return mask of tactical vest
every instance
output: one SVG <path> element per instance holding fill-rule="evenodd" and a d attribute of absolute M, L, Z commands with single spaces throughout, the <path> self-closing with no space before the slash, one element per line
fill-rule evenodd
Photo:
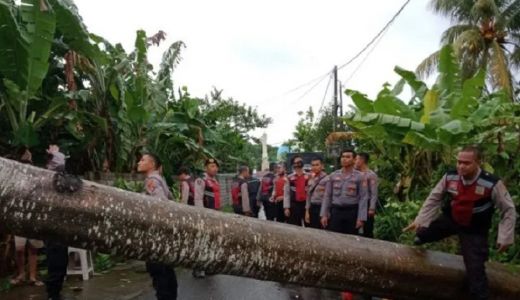
<path fill-rule="evenodd" d="M 203 201 L 204 203 L 204 207 L 214 209 L 219 209 L 220 207 L 221 196 L 220 193 L 220 186 L 217 180 L 206 178 L 204 180 L 205 184 L 205 188 Z"/>
<path fill-rule="evenodd" d="M 292 174 L 288 177 L 290 188 L 290 197 L 291 201 L 302 202 L 306 201 L 307 197 L 307 189 L 309 178 L 310 177 L 306 174 L 301 175 L 303 176 L 297 176 L 296 174 Z"/>
<path fill-rule="evenodd" d="M 242 206 L 242 195 L 241 186 L 246 182 L 245 180 L 241 178 L 237 178 L 237 179 L 233 181 L 231 191 L 232 200 L 232 204 L 238 206 Z"/>
<path fill-rule="evenodd" d="M 270 196 L 271 197 L 274 186 L 274 179 L 275 175 L 272 173 L 268 173 L 262 177 L 261 185 L 260 190 L 260 200 L 264 202 L 269 200 Z"/>
<path fill-rule="evenodd" d="M 487 230 L 491 227 L 492 217 L 494 211 L 494 207 L 492 199 L 492 192 L 494 187 L 500 179 L 482 170 L 479 176 L 471 185 L 464 185 L 461 176 L 455 171 L 451 171 L 446 174 L 445 199 L 443 210 L 445 214 L 449 217 L 457 224 L 468 229 L 482 229 Z"/>
<path fill-rule="evenodd" d="M 282 197 L 284 196 L 284 188 L 286 180 L 286 178 L 285 176 L 281 176 L 276 179 L 274 187 L 275 189 L 275 198 Z"/>

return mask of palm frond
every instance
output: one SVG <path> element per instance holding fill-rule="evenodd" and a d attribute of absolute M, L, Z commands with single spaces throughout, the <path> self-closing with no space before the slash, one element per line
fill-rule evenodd
<path fill-rule="evenodd" d="M 462 34 L 466 31 L 471 30 L 478 30 L 478 27 L 474 26 L 475 25 L 463 24 L 459 24 L 461 25 L 456 25 L 452 26 L 443 32 L 442 36 L 441 37 L 441 44 L 445 45 L 448 44 L 452 43 Z"/>
<path fill-rule="evenodd" d="M 415 71 L 418 76 L 422 78 L 426 78 L 432 74 L 433 72 L 437 70 L 437 67 L 439 63 L 440 55 L 440 50 L 437 51 L 431 54 L 426 58 L 417 66 L 416 71 Z"/>
<path fill-rule="evenodd" d="M 479 53 L 483 51 L 486 47 L 484 39 L 482 37 L 478 28 L 472 28 L 474 29 L 467 30 L 461 33 L 453 43 L 454 48 L 458 56 L 463 56 L 468 53 Z"/>
<path fill-rule="evenodd" d="M 512 32 L 517 31 L 517 33 L 520 29 L 520 0 L 514 0 L 514 1 L 510 3 L 508 7 L 500 14 L 500 19 L 498 20 L 498 24 L 502 26 L 505 30 L 514 31 Z"/>
<path fill-rule="evenodd" d="M 491 54 L 489 58 L 489 69 L 491 74 L 490 78 L 495 89 L 503 89 L 510 97 L 513 95 L 512 86 L 512 79 L 511 74 L 509 69 L 508 60 L 506 55 L 504 51 L 496 41 L 491 42 Z"/>
<path fill-rule="evenodd" d="M 449 18 L 453 21 L 459 22 L 473 20 L 472 11 L 475 1 L 473 0 L 431 0 L 429 4 L 430 8 L 436 13 L 440 14 Z"/>
<path fill-rule="evenodd" d="M 508 5 L 500 14 L 500 19 L 504 20 L 504 25 L 503 23 L 504 28 L 513 29 L 518 29 L 520 28 L 516 27 L 511 28 L 511 25 L 515 25 L 513 24 L 519 25 L 520 17 L 520 0 L 515 0 L 508 4 Z"/>

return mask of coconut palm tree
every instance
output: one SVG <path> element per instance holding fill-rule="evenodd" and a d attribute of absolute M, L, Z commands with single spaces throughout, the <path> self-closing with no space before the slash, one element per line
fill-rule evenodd
<path fill-rule="evenodd" d="M 520 0 L 430 0 L 430 6 L 434 12 L 450 18 L 453 25 L 444 32 L 441 38 L 441 45 L 452 44 L 459 59 L 462 77 L 467 79 L 472 76 L 481 68 L 488 70 L 488 80 L 493 89 L 503 89 L 512 97 L 514 85 L 513 87 L 512 71 L 520 67 Z M 439 60 L 440 49 L 428 57 L 417 67 L 417 73 L 423 77 L 430 75 L 435 70 Z"/>

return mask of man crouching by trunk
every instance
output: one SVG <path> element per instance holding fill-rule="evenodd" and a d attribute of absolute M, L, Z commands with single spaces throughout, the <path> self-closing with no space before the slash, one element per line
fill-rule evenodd
<path fill-rule="evenodd" d="M 161 165 L 159 158 L 155 155 L 150 153 L 143 154 L 143 155 L 138 163 L 138 172 L 145 174 L 146 176 L 144 184 L 145 186 L 145 194 L 167 201 L 173 199 L 172 195 L 164 179 L 159 172 Z M 173 300 L 177 299 L 177 290 L 178 286 L 175 271 L 173 267 L 162 263 L 150 262 L 149 260 L 146 264 L 147 270 L 152 278 L 153 286 L 156 291 L 156 296 L 158 300 Z"/>

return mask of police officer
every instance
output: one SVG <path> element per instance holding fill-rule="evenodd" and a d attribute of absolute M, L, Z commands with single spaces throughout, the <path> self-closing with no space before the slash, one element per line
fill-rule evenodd
<path fill-rule="evenodd" d="M 322 226 L 336 232 L 357 235 L 367 219 L 368 204 L 367 189 L 367 185 L 361 173 L 354 169 L 354 165 L 356 153 L 353 149 L 346 149 L 341 152 L 340 158 L 342 169 L 336 171 L 331 174 L 327 183 L 320 214 Z"/>
<path fill-rule="evenodd" d="M 236 180 L 233 184 L 232 191 L 232 203 L 233 209 L 235 213 L 248 216 L 252 216 L 252 212 L 250 206 L 249 192 L 248 187 L 249 169 L 246 165 L 239 167 L 239 172 Z"/>
<path fill-rule="evenodd" d="M 271 221 L 275 219 L 275 207 L 274 202 L 271 197 L 274 189 L 274 182 L 276 175 L 273 173 L 276 171 L 277 165 L 276 163 L 271 163 L 269 166 L 269 171 L 262 176 L 261 183 L 260 187 L 258 191 L 257 199 L 262 203 L 267 220 L 271 220 Z"/>
<path fill-rule="evenodd" d="M 202 178 L 197 178 L 195 181 L 195 187 L 194 200 L 195 206 L 218 210 L 220 207 L 221 196 L 220 189 L 220 185 L 216 178 L 219 169 L 219 165 L 217 160 L 213 158 L 208 158 L 205 162 L 205 171 Z M 206 275 L 204 270 L 198 269 L 194 269 L 192 275 L 196 278 L 204 278 Z"/>
<path fill-rule="evenodd" d="M 291 162 L 294 172 L 288 176 L 284 189 L 284 200 L 283 204 L 285 216 L 288 218 L 288 223 L 299 226 L 303 225 L 305 214 L 305 207 L 307 199 L 307 187 L 310 176 L 303 171 L 303 160 L 301 156 L 296 155 L 292 158 Z"/>
<path fill-rule="evenodd" d="M 137 168 L 139 173 L 144 173 L 146 177 L 144 182 L 145 194 L 167 201 L 174 200 L 167 184 L 159 171 L 161 167 L 161 163 L 158 157 L 150 152 L 142 155 Z M 157 300 L 170 300 L 177 299 L 177 289 L 178 287 L 177 280 L 174 268 L 165 264 L 148 261 L 146 264 L 146 268 L 152 278 L 153 287 L 155 288 Z"/>
<path fill-rule="evenodd" d="M 367 221 L 365 223 L 363 230 L 363 236 L 369 238 L 373 238 L 374 221 L 375 217 L 377 204 L 378 200 L 378 178 L 377 174 L 368 167 L 369 158 L 369 154 L 365 152 L 357 153 L 355 164 L 355 168 L 363 174 L 363 177 L 368 186 L 368 190 L 367 188 L 369 202 L 368 209 Z"/>
<path fill-rule="evenodd" d="M 327 181 L 327 174 L 323 170 L 323 162 L 321 157 L 314 157 L 311 161 L 311 178 L 309 181 L 308 194 L 305 209 L 306 207 L 305 220 L 306 224 L 310 227 L 319 229 L 322 228 L 320 220 L 321 203 L 325 192 Z"/>
<path fill-rule="evenodd" d="M 190 174 L 189 170 L 185 167 L 181 167 L 178 171 L 178 176 L 180 183 L 180 189 L 181 203 L 186 204 L 193 206 L 194 204 L 194 181 L 190 175 Z"/>
<path fill-rule="evenodd" d="M 52 300 L 57 300 L 61 299 L 61 292 L 68 264 L 68 246 L 52 241 L 47 241 L 45 242 L 47 254 L 48 274 L 45 282 L 48 298 Z M 53 144 L 47 148 L 47 161 L 46 168 L 53 171 L 65 168 L 65 155 L 62 153 L 57 145 Z"/>
<path fill-rule="evenodd" d="M 284 163 L 280 163 L 277 167 L 277 174 L 274 180 L 274 184 L 273 191 L 270 201 L 273 205 L 273 210 L 275 221 L 284 223 L 286 220 L 283 207 L 284 195 L 285 194 L 284 189 L 287 182 L 286 169 Z"/>
<path fill-rule="evenodd" d="M 220 209 L 221 194 L 220 193 L 220 185 L 216 178 L 219 169 L 219 165 L 216 159 L 210 158 L 205 161 L 205 172 L 202 178 L 195 179 L 195 193 L 194 198 L 195 206 L 204 207 L 217 210 Z"/>
<path fill-rule="evenodd" d="M 495 206 L 499 209 L 501 218 L 498 228 L 497 247 L 499 252 L 505 252 L 514 242 L 514 234 L 516 218 L 515 206 L 503 182 L 497 177 L 481 169 L 481 152 L 477 147 L 469 146 L 464 148 L 458 153 L 456 171 L 451 171 L 445 174 L 432 191 L 424 203 L 416 218 L 404 231 L 416 230 L 416 244 L 421 244 L 437 241 L 452 235 L 458 235 L 465 267 L 470 299 L 489 299 L 489 290 L 485 267 L 489 255 L 488 238 Z M 442 212 L 439 216 L 439 208 L 442 208 Z"/>

